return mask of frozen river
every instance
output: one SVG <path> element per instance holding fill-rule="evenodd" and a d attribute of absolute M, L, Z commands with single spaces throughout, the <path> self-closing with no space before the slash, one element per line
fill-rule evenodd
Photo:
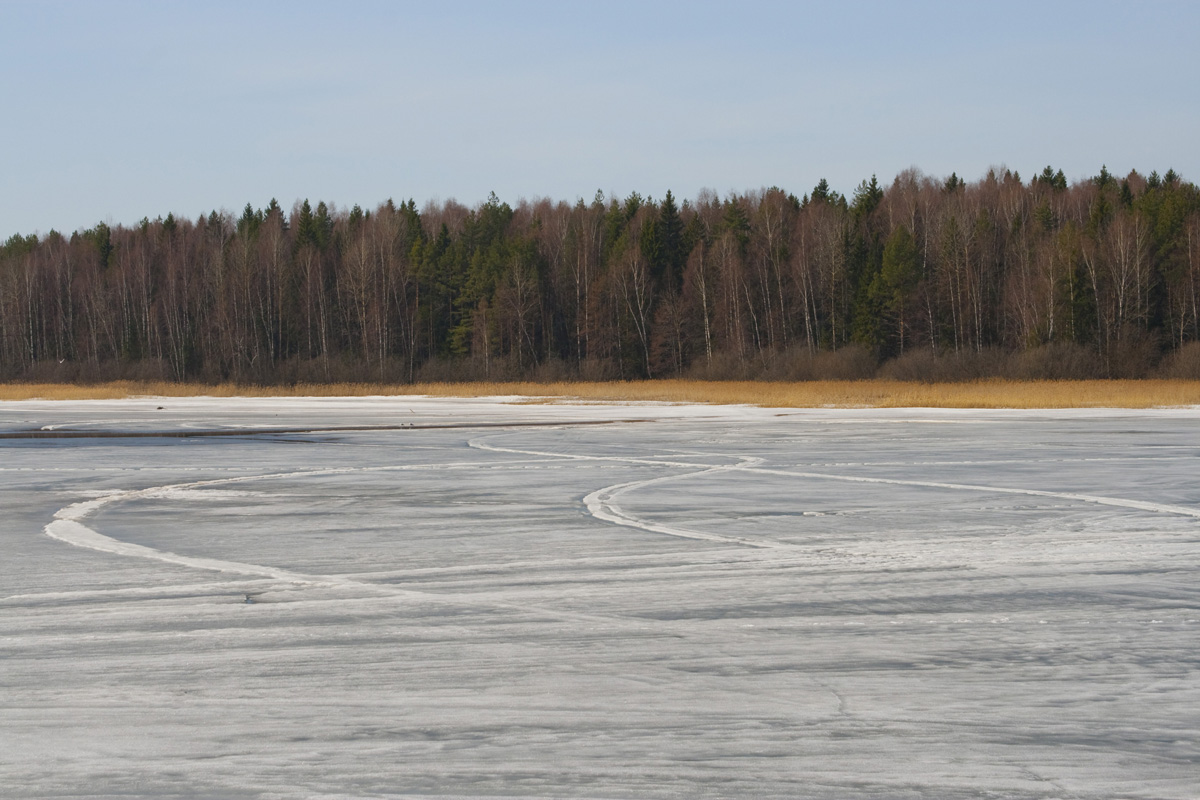
<path fill-rule="evenodd" d="M 751 798 L 1197 798 L 1200 786 L 1200 410 L 1009 412 L 996 411 L 794 410 L 677 406 L 535 405 L 491 399 L 174 399 L 0 403 L 0 539 L 0 797 L 318 798 L 322 797 Z M 29 431 L 96 434 L 80 438 L 26 438 Z"/>

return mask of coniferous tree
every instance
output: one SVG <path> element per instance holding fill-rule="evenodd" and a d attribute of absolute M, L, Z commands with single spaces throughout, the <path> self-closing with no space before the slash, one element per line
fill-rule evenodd
<path fill-rule="evenodd" d="M 69 236 L 11 237 L 0 248 L 0 371 L 5 377 L 137 375 L 210 380 L 414 380 L 425 374 L 502 377 L 532 374 L 546 366 L 591 375 L 634 377 L 688 373 L 743 375 L 771 369 L 798 344 L 804 353 L 837 349 L 854 340 L 886 358 L 926 346 L 938 352 L 1070 346 L 1096 360 L 1110 374 L 1140 374 L 1159 357 L 1200 338 L 1200 192 L 1172 170 L 1114 177 L 1103 165 L 1097 175 L 1070 185 L 1061 171 L 1047 167 L 1026 185 L 1012 170 L 997 168 L 975 183 L 906 171 L 886 190 L 872 177 L 846 199 L 823 180 L 803 199 L 776 188 L 718 199 L 710 192 L 680 205 L 670 191 L 657 202 L 632 192 L 622 201 L 598 195 L 589 202 L 504 204 L 496 195 L 472 209 L 450 201 L 418 210 L 414 201 L 340 210 L 325 202 L 299 202 L 287 215 L 273 199 L 261 210 L 247 203 L 237 216 L 217 210 L 189 219 L 171 214 L 126 227 L 102 223 Z"/>

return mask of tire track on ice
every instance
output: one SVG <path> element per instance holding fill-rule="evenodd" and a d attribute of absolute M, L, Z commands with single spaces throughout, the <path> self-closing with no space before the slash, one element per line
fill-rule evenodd
<path fill-rule="evenodd" d="M 793 544 L 768 540 L 754 540 L 698 531 L 647 521 L 625 513 L 612 501 L 620 495 L 649 485 L 722 472 L 740 472 L 817 480 L 919 487 L 983 493 L 996 493 L 1061 499 L 1078 502 L 1200 518 L 1200 508 L 1080 493 L 944 482 L 843 475 L 762 467 L 762 458 L 742 457 L 743 463 L 732 465 L 705 465 L 699 471 L 613 485 L 589 493 L 582 499 L 590 515 L 598 519 L 620 525 L 677 537 L 728 543 L 759 548 L 797 548 Z M 493 452 L 527 456 L 554 457 L 567 460 L 594 461 L 696 469 L 697 463 L 651 457 L 602 456 L 509 448 L 491 444 L 479 439 L 471 439 L 467 444 L 474 448 Z"/>
<path fill-rule="evenodd" d="M 616 484 L 598 489 L 585 496 L 583 500 L 589 514 L 598 519 L 620 525 L 681 538 L 737 545 L 761 549 L 798 549 L 796 545 L 765 539 L 758 540 L 699 531 L 648 521 L 627 513 L 615 503 L 616 498 L 626 493 L 652 485 L 723 472 L 748 470 L 752 464 L 761 464 L 763 459 L 756 457 L 739 457 L 741 463 L 730 465 L 699 465 L 692 461 L 675 461 L 658 458 L 642 458 L 611 456 L 594 456 L 517 450 L 488 444 L 478 439 L 468 440 L 469 447 L 486 451 L 514 454 L 546 456 L 577 460 L 619 462 L 645 465 L 690 468 L 695 471 L 680 474 Z"/>
<path fill-rule="evenodd" d="M 145 558 L 192 568 L 270 578 L 295 583 L 325 583 L 325 580 L 315 581 L 312 576 L 272 567 L 225 560 L 188 556 L 119 540 L 102 534 L 83 524 L 83 520 L 107 505 L 140 498 L 150 498 L 175 490 L 193 489 L 262 479 L 343 474 L 355 471 L 349 468 L 299 471 L 250 476 L 241 476 L 163 485 L 140 489 L 120 491 L 101 497 L 75 503 L 62 508 L 54 514 L 54 520 L 42 529 L 50 537 L 68 544 L 117 555 Z"/>
<path fill-rule="evenodd" d="M 117 539 L 98 532 L 84 524 L 85 519 L 107 505 L 136 499 L 167 495 L 174 491 L 253 481 L 300 477 L 315 477 L 366 472 L 394 471 L 449 468 L 448 464 L 432 464 L 308 470 L 231 477 L 171 484 L 116 492 L 63 507 L 42 530 L 47 536 L 67 544 L 110 554 L 141 558 L 197 569 L 272 579 L 298 587 L 355 589 L 383 597 L 393 597 L 444 605 L 463 605 L 538 614 L 566 621 L 608 625 L 617 624 L 659 631 L 651 625 L 632 622 L 623 618 L 567 611 L 499 600 L 483 594 L 420 591 L 387 584 L 379 584 L 340 575 L 316 575 L 251 563 L 183 555 Z M 457 466 L 479 467 L 483 465 L 472 462 L 459 462 Z"/>
<path fill-rule="evenodd" d="M 656 484 L 676 481 L 724 472 L 743 470 L 747 467 L 743 465 L 713 466 L 698 471 L 612 485 L 592 492 L 584 497 L 583 501 L 589 512 L 595 518 L 621 525 L 677 537 L 732 544 L 764 549 L 795 548 L 789 544 L 767 539 L 757 540 L 698 531 L 644 520 L 623 510 L 615 501 L 620 495 Z M 746 457 L 745 462 L 761 463 L 763 459 Z"/>

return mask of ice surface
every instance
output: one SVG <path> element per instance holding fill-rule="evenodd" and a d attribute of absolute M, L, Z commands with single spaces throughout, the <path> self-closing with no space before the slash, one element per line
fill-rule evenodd
<path fill-rule="evenodd" d="M 133 401 L 0 403 L 0 431 L 246 431 L 228 438 L 2 439 L 0 451 L 0 797 L 565 797 L 572 798 L 799 797 L 1194 798 L 1200 795 L 1200 409 L 1075 411 L 791 410 L 667 405 L 525 404 L 498 399 L 145 399 Z"/>

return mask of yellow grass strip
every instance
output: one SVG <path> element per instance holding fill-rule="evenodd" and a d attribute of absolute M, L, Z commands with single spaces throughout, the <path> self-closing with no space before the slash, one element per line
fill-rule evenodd
<path fill-rule="evenodd" d="M 809 408 L 813 407 L 1058 408 L 1112 407 L 1129 408 L 1200 405 L 1200 381 L 1169 380 L 1089 381 L 1024 381 L 990 380 L 961 383 L 923 383 L 884 380 L 783 382 L 656 380 L 629 382 L 494 383 L 374 384 L 301 384 L 288 386 L 214 385 L 159 382 L 114 382 L 91 385 L 14 383 L 0 384 L 0 400 L 48 400 L 117 399 L 141 396 L 300 397 L 423 395 L 465 397 L 506 395 L 529 398 L 521 402 L 553 402 L 577 399 L 602 402 L 653 401 L 719 404 L 750 404 L 771 407 Z"/>

